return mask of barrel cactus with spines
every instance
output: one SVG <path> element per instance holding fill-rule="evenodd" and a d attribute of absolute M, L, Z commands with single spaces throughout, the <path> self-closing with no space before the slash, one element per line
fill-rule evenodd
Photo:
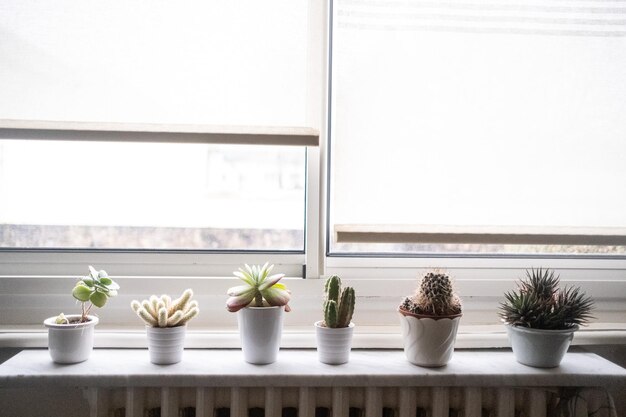
<path fill-rule="evenodd" d="M 325 326 L 331 328 L 343 328 L 349 326 L 354 312 L 355 300 L 355 290 L 351 287 L 345 287 L 342 291 L 341 284 L 341 279 L 337 276 L 332 276 L 325 282 L 325 299 L 323 304 L 324 322 Z"/>
<path fill-rule="evenodd" d="M 425 274 L 421 279 L 415 294 L 404 299 L 400 306 L 401 309 L 410 313 L 419 315 L 440 316 L 450 316 L 460 314 L 462 309 L 460 297 L 454 292 L 451 278 L 445 273 L 438 271 L 432 271 Z"/>

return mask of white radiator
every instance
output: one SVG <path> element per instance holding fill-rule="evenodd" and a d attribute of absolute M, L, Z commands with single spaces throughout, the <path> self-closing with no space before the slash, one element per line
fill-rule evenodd
<path fill-rule="evenodd" d="M 535 417 L 570 416 L 617 417 L 610 397 L 602 390 L 517 388 L 467 387 L 372 387 L 362 388 L 346 387 L 322 388 L 306 387 L 262 388 L 224 387 L 214 388 L 169 387 L 163 388 L 85 388 L 90 407 L 91 417 L 306 417 Z"/>

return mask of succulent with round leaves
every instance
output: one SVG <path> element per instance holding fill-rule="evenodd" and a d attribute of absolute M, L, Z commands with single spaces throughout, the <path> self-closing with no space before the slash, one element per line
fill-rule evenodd
<path fill-rule="evenodd" d="M 183 326 L 190 320 L 199 314 L 199 310 L 197 301 L 191 299 L 194 292 L 190 289 L 186 289 L 180 297 L 174 300 L 168 295 L 161 295 L 160 297 L 153 295 L 148 299 L 140 301 L 134 300 L 131 303 L 131 307 L 140 318 L 150 327 L 158 327 L 162 328 Z"/>
<path fill-rule="evenodd" d="M 341 288 L 341 279 L 337 276 L 332 276 L 325 282 L 325 297 L 323 305 L 324 321 L 325 326 L 331 328 L 344 328 L 349 326 L 353 315 L 355 304 L 355 290 L 351 287 Z"/>
<path fill-rule="evenodd" d="M 232 273 L 244 282 L 244 285 L 233 287 L 228 289 L 227 293 L 230 297 L 227 301 L 226 306 L 229 312 L 236 312 L 247 306 L 256 307 L 279 306 L 285 306 L 285 311 L 290 311 L 288 304 L 290 300 L 290 292 L 284 284 L 277 282 L 283 278 L 285 274 L 281 274 L 269 275 L 274 266 L 266 263 L 262 266 L 256 265 L 250 266 L 246 264 L 244 268 L 240 268 L 236 271 Z"/>
<path fill-rule="evenodd" d="M 420 279 L 417 290 L 414 295 L 405 298 L 401 304 L 400 309 L 413 314 L 431 316 L 452 316 L 461 314 L 462 310 L 462 306 L 460 298 L 454 291 L 451 278 L 445 273 L 438 271 L 432 271 L 427 273 Z"/>
<path fill-rule="evenodd" d="M 112 280 L 104 270 L 97 271 L 91 266 L 89 266 L 89 275 L 83 277 L 77 282 L 72 291 L 73 297 L 81 302 L 81 314 L 80 323 L 89 321 L 88 315 L 94 306 L 100 308 L 104 306 L 109 298 L 117 295 L 117 290 L 120 288 L 118 284 Z M 69 324 L 70 322 L 62 312 L 55 320 L 55 324 Z"/>
<path fill-rule="evenodd" d="M 526 271 L 526 277 L 518 282 L 518 289 L 505 293 L 505 302 L 501 303 L 499 315 L 507 324 L 529 328 L 549 330 L 563 330 L 571 328 L 577 325 L 584 325 L 592 318 L 591 313 L 594 303 L 591 297 L 587 296 L 579 287 L 571 287 L 559 288 L 560 279 L 553 270 L 540 268 Z"/>

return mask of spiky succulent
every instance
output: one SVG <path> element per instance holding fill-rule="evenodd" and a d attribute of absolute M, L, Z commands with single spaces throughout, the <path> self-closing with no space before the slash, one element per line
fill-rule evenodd
<path fill-rule="evenodd" d="M 418 287 L 414 295 L 404 299 L 400 306 L 400 309 L 418 315 L 441 316 L 450 316 L 460 314 L 462 310 L 461 301 L 457 294 L 455 294 L 450 277 L 447 274 L 437 271 L 426 273 L 420 280 Z"/>
<path fill-rule="evenodd" d="M 179 298 L 174 300 L 168 295 L 163 295 L 160 297 L 153 295 L 148 299 L 142 301 L 132 300 L 131 307 L 135 312 L 148 326 L 155 327 L 172 327 L 183 326 L 190 320 L 199 314 L 199 310 L 197 301 L 190 301 L 193 294 L 192 289 L 186 289 Z"/>
<path fill-rule="evenodd" d="M 73 297 L 81 302 L 81 314 L 80 323 L 88 321 L 88 316 L 91 310 L 94 306 L 100 308 L 104 306 L 109 298 L 117 295 L 117 291 L 120 287 L 116 282 L 112 280 L 104 270 L 98 271 L 90 265 L 88 275 L 83 277 L 77 282 L 72 291 Z M 54 321 L 58 324 L 67 324 L 70 322 L 62 312 Z"/>
<path fill-rule="evenodd" d="M 274 266 L 266 263 L 262 266 L 256 265 L 250 266 L 246 264 L 245 267 L 240 269 L 232 273 L 237 277 L 243 281 L 245 284 L 228 289 L 227 293 L 230 297 L 227 301 L 226 308 L 231 312 L 235 312 L 247 306 L 259 307 L 268 306 L 285 306 L 285 311 L 290 311 L 288 304 L 290 300 L 290 293 L 286 286 L 278 282 L 286 274 L 281 274 L 269 275 Z"/>
<path fill-rule="evenodd" d="M 530 328 L 552 330 L 561 330 L 570 328 L 576 325 L 586 324 L 592 318 L 591 313 L 594 303 L 591 297 L 587 296 L 579 287 L 571 287 L 559 288 L 560 278 L 552 270 L 539 268 L 526 271 L 526 277 L 518 282 L 518 289 L 505 293 L 505 302 L 500 303 L 500 317 L 507 323 L 511 325 Z"/>
<path fill-rule="evenodd" d="M 353 315 L 355 303 L 355 290 L 351 287 L 345 287 L 342 291 L 341 284 L 341 279 L 337 276 L 332 276 L 325 282 L 325 297 L 323 305 L 324 321 L 325 326 L 331 328 L 343 328 L 349 326 Z"/>

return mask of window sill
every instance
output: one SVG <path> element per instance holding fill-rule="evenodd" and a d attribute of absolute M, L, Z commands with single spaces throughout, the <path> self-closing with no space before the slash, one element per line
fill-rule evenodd
<path fill-rule="evenodd" d="M 537 387 L 560 386 L 595 387 L 623 384 L 626 380 L 626 370 L 594 354 L 588 353 L 568 353 L 559 368 L 550 369 L 531 368 L 517 363 L 510 351 L 457 351 L 448 365 L 441 368 L 423 368 L 409 364 L 400 350 L 357 350 L 352 352 L 350 362 L 344 365 L 334 366 L 319 363 L 315 350 L 282 350 L 275 364 L 259 366 L 245 363 L 240 350 L 186 350 L 181 363 L 168 366 L 150 364 L 147 350 L 113 350 L 95 349 L 89 361 L 77 364 L 62 366 L 52 363 L 46 350 L 24 350 L 0 366 L 0 388 L 32 387 L 45 385 L 95 387 L 205 386 L 210 387 L 283 387 L 287 386 L 312 387 L 343 386 L 347 387 L 424 386 L 458 386 Z"/>

